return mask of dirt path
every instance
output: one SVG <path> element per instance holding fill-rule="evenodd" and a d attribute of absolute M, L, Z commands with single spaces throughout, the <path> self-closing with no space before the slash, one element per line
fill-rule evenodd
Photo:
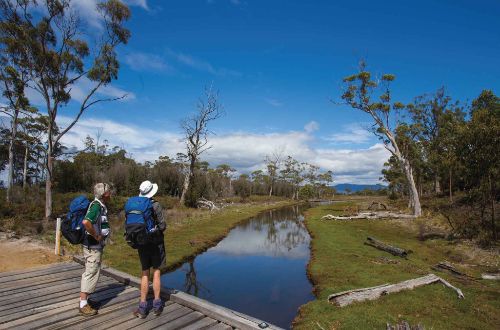
<path fill-rule="evenodd" d="M 53 248 L 48 246 L 37 240 L 29 237 L 15 238 L 8 238 L 7 234 L 1 231 L 0 236 L 0 272 L 30 268 L 52 263 L 68 260 L 68 257 L 63 257 L 55 256 Z"/>

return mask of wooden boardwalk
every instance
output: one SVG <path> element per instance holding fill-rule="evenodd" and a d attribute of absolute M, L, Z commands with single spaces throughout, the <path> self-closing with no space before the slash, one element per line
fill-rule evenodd
<path fill-rule="evenodd" d="M 95 293 L 90 298 L 100 302 L 99 314 L 90 318 L 79 315 L 78 308 L 81 275 L 84 267 L 77 262 L 54 264 L 34 269 L 0 273 L 0 329 L 123 329 L 212 329 L 258 329 L 262 321 L 183 293 L 174 291 L 162 292 L 162 296 L 167 300 L 163 313 L 159 316 L 149 315 L 144 319 L 135 318 L 132 313 L 137 307 L 139 299 L 138 279 L 110 268 L 103 268 Z M 269 325 L 268 329 L 280 329 L 275 326 Z"/>

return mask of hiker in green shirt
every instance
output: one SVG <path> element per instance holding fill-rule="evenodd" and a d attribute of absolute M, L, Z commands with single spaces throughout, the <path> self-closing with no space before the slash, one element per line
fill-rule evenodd
<path fill-rule="evenodd" d="M 86 233 L 83 243 L 83 253 L 85 261 L 85 271 L 82 275 L 79 310 L 80 314 L 85 316 L 89 316 L 97 314 L 96 303 L 88 299 L 89 294 L 94 292 L 100 273 L 102 254 L 106 238 L 110 232 L 107 214 L 107 208 L 105 204 L 109 202 L 111 195 L 110 185 L 105 183 L 99 183 L 94 186 L 94 192 L 95 198 L 91 203 L 84 219 L 82 222 L 85 227 Z"/>

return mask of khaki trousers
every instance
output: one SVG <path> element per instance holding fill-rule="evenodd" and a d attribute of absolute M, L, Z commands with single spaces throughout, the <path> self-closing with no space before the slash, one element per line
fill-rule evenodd
<path fill-rule="evenodd" d="M 81 292 L 89 293 L 89 294 L 94 292 L 100 273 L 101 265 L 102 249 L 90 249 L 84 246 L 83 251 L 85 263 L 85 271 L 82 275 L 81 284 Z"/>

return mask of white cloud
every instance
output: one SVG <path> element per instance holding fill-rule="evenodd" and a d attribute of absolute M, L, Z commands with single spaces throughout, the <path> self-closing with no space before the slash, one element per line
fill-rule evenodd
<path fill-rule="evenodd" d="M 138 71 L 151 71 L 155 72 L 160 71 L 164 72 L 165 71 L 173 71 L 172 67 L 166 63 L 164 59 L 158 55 L 154 54 L 150 54 L 138 52 L 134 53 L 131 53 L 125 56 L 125 61 L 133 70 Z"/>
<path fill-rule="evenodd" d="M 124 2 L 129 5 L 134 6 L 138 6 L 144 9 L 145 10 L 149 11 L 149 7 L 147 1 L 148 0 L 125 0 Z"/>
<path fill-rule="evenodd" d="M 193 69 L 200 71 L 209 73 L 213 75 L 222 76 L 239 76 L 242 74 L 236 71 L 223 68 L 217 68 L 213 66 L 213 65 L 206 61 L 181 52 L 176 52 L 170 49 L 167 49 L 167 55 L 173 58 L 178 62 Z"/>
<path fill-rule="evenodd" d="M 80 17 L 91 26 L 95 28 L 102 28 L 102 18 L 97 9 L 98 0 L 74 0 L 70 2 L 71 6 Z M 147 0 L 125 0 L 124 3 L 130 6 L 137 6 L 149 11 Z"/>
<path fill-rule="evenodd" d="M 312 121 L 310 122 L 304 126 L 304 128 L 307 133 L 311 133 L 318 130 L 319 129 L 319 125 L 316 121 Z"/>
<path fill-rule="evenodd" d="M 344 126 L 342 131 L 338 133 L 333 134 L 326 138 L 326 140 L 336 143 L 365 143 L 369 141 L 374 135 L 367 129 L 368 123 L 365 124 L 361 123 L 355 123 Z"/>
<path fill-rule="evenodd" d="M 270 99 L 266 98 L 265 101 L 269 104 L 274 107 L 279 107 L 283 106 L 283 103 L 275 99 Z"/>
<path fill-rule="evenodd" d="M 380 172 L 389 155 L 382 144 L 376 144 L 368 148 L 355 149 L 315 148 L 311 146 L 314 139 L 309 130 L 277 133 L 259 134 L 243 132 L 211 136 L 209 142 L 212 148 L 203 153 L 201 158 L 207 161 L 213 166 L 226 163 L 236 168 L 239 173 L 249 173 L 258 169 L 265 169 L 264 160 L 265 156 L 271 154 L 276 150 L 281 149 L 285 155 L 290 155 L 302 162 L 306 162 L 320 166 L 322 170 L 333 170 L 335 183 L 354 183 L 373 184 L 379 182 Z M 175 157 L 178 152 L 184 152 L 185 148 L 182 133 L 147 129 L 127 124 L 122 124 L 109 120 L 104 120 L 96 118 L 84 118 L 63 139 L 63 143 L 73 147 L 82 148 L 85 135 L 95 136 L 98 128 L 103 128 L 102 139 L 107 139 L 111 147 L 117 145 L 126 149 L 138 161 L 154 161 L 161 155 Z M 61 118 L 61 127 L 70 122 L 68 118 Z"/>
<path fill-rule="evenodd" d="M 126 96 L 119 101 L 129 101 L 135 99 L 135 94 L 112 85 L 108 83 L 108 85 L 100 87 L 91 99 L 106 98 L 120 98 Z M 83 77 L 76 82 L 72 87 L 70 91 L 71 97 L 75 100 L 79 102 L 83 102 L 86 97 L 91 90 L 96 84 L 87 78 Z"/>

